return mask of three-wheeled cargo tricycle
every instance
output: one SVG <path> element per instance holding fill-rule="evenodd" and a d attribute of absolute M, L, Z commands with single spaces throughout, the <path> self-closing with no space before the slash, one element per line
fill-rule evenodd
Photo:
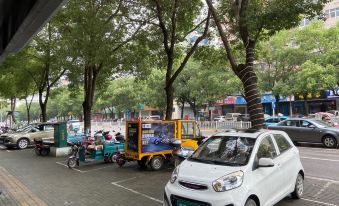
<path fill-rule="evenodd" d="M 85 141 L 74 143 L 69 143 L 71 146 L 71 153 L 68 159 L 67 164 L 69 168 L 73 168 L 80 165 L 80 161 L 85 163 L 90 162 L 97 160 L 104 160 L 105 163 L 112 163 L 113 161 L 113 155 L 119 152 L 123 152 L 124 150 L 124 142 L 112 141 L 96 141 L 94 142 L 86 140 Z"/>
<path fill-rule="evenodd" d="M 116 159 L 119 166 L 123 166 L 128 161 L 137 161 L 139 166 L 143 168 L 147 167 L 148 165 L 154 170 L 158 170 L 162 168 L 165 161 L 171 161 L 175 160 L 174 155 L 175 151 L 179 150 L 183 147 L 195 150 L 201 142 L 203 138 L 195 121 L 187 120 L 173 120 L 169 121 L 132 121 L 126 122 L 126 135 L 125 152 L 119 152 Z"/>

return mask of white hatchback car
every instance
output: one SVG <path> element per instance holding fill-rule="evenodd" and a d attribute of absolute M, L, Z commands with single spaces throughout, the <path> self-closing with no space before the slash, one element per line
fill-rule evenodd
<path fill-rule="evenodd" d="M 165 187 L 164 198 L 164 205 L 175 206 L 272 206 L 290 194 L 296 198 L 301 198 L 303 194 L 304 170 L 300 160 L 299 152 L 285 132 L 279 131 L 259 130 L 253 131 L 219 133 L 214 135 L 208 139 L 187 159 L 180 164 L 173 172 L 171 178 Z"/>

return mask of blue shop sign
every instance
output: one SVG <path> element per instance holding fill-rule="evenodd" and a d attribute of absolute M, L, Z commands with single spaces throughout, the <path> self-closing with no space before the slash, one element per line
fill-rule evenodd
<path fill-rule="evenodd" d="M 236 101 L 235 105 L 236 104 L 239 105 L 243 105 L 247 104 L 247 103 L 244 97 L 240 96 L 237 96 Z"/>
<path fill-rule="evenodd" d="M 264 103 L 276 102 L 275 97 L 271 94 L 264 94 L 261 98 L 261 102 Z"/>

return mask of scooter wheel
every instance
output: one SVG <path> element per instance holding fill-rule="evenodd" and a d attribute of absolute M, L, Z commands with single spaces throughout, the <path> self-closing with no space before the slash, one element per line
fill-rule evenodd
<path fill-rule="evenodd" d="M 120 166 L 118 167 L 122 167 L 126 162 L 126 161 L 122 159 L 118 159 L 117 162 L 117 164 Z"/>
<path fill-rule="evenodd" d="M 67 162 L 67 165 L 70 169 L 75 167 L 77 165 L 77 161 L 75 157 L 71 158 L 69 158 Z"/>
<path fill-rule="evenodd" d="M 113 163 L 113 161 L 112 156 L 108 157 L 105 157 L 104 160 L 105 163 Z"/>
<path fill-rule="evenodd" d="M 35 148 L 34 151 L 35 149 L 35 154 L 39 156 L 41 155 L 41 153 L 39 149 Z"/>
<path fill-rule="evenodd" d="M 45 148 L 40 151 L 41 156 L 48 156 L 50 152 L 50 149 Z"/>

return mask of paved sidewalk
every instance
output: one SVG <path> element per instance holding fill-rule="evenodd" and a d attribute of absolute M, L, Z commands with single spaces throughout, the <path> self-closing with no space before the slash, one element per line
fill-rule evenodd
<path fill-rule="evenodd" d="M 39 198 L 24 185 L 15 177 L 11 174 L 4 168 L 0 166 L 0 185 L 2 189 L 3 194 L 1 194 L 0 199 L 0 205 L 9 205 L 30 206 L 47 206 L 47 204 Z"/>

